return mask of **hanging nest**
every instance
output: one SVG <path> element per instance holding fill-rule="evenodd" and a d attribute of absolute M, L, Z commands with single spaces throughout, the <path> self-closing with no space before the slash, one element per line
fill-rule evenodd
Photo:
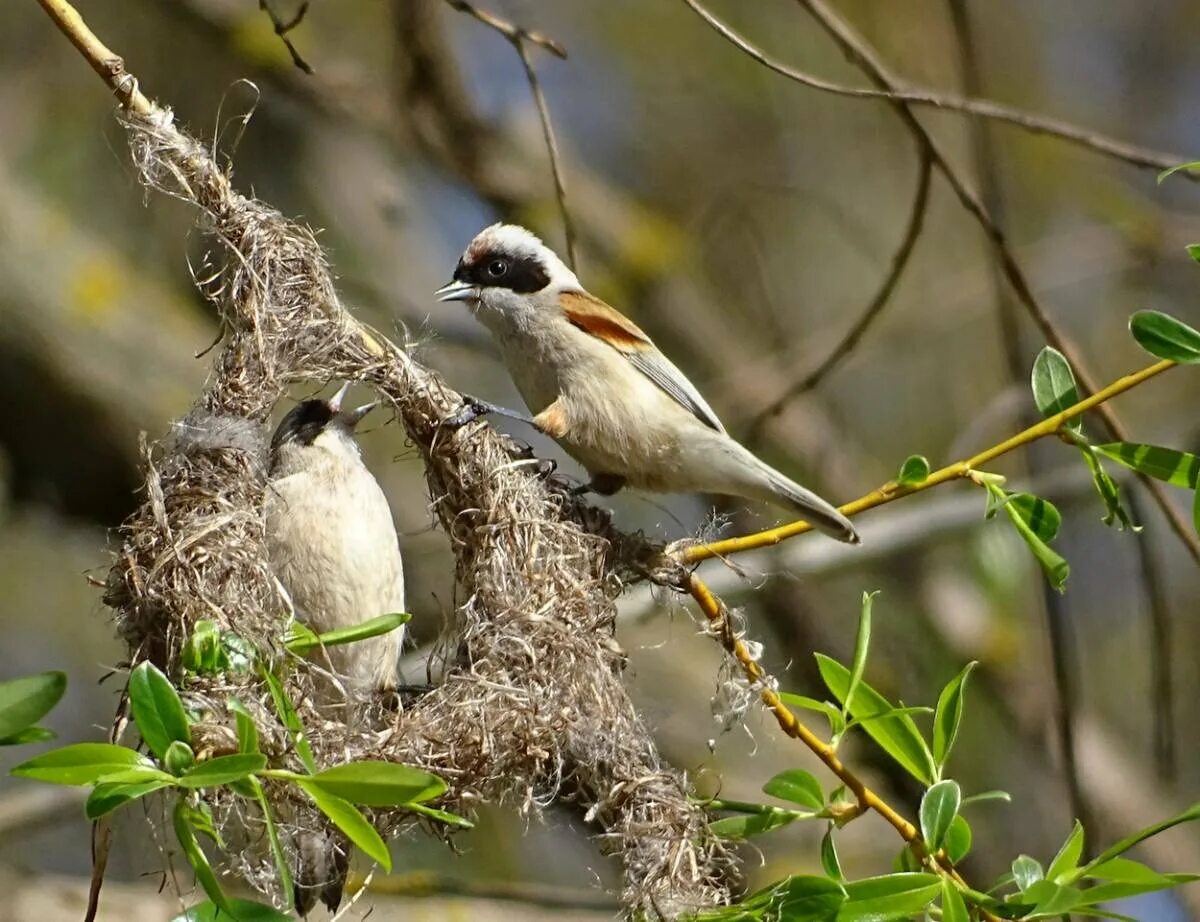
<path fill-rule="evenodd" d="M 309 229 L 238 193 L 207 150 L 176 128 L 169 110 L 156 109 L 149 117 L 126 117 L 133 158 L 145 185 L 197 206 L 203 231 L 217 244 L 196 279 L 221 316 L 224 335 L 208 381 L 192 410 L 160 443 L 144 447 L 145 499 L 122 529 L 105 597 L 136 663 L 148 658 L 179 682 L 188 705 L 203 716 L 197 732 L 211 753 L 235 750 L 228 701 L 235 699 L 252 712 L 272 767 L 301 768 L 262 681 L 251 668 L 183 676 L 180 657 L 196 623 L 205 620 L 253 645 L 259 656 L 279 660 L 289 607 L 266 562 L 264 520 L 266 419 L 287 386 L 294 381 L 356 380 L 372 387 L 391 408 L 424 459 L 433 507 L 451 542 L 461 602 L 442 648 L 439 686 L 397 712 L 367 703 L 335 722 L 313 707 L 316 667 L 296 659 L 286 671 L 286 692 L 295 703 L 318 765 L 376 758 L 416 765 L 444 777 L 450 790 L 437 806 L 469 817 L 479 803 L 507 803 L 528 816 L 555 802 L 575 804 L 594 827 L 602 850 L 618 857 L 625 868 L 622 901 L 627 910 L 662 918 L 728 902 L 736 862 L 708 830 L 705 811 L 690 800 L 687 778 L 664 762 L 622 683 L 624 656 L 614 637 L 615 599 L 634 574 L 678 586 L 681 575 L 656 546 L 612 530 L 604 516 L 540 478 L 536 461 L 481 422 L 455 432 L 438 427 L 462 402 L 438 377 L 342 310 L 322 251 Z M 306 830 L 320 832 L 324 822 L 288 785 L 268 785 L 268 795 L 292 843 Z M 205 792 L 224 833 L 261 841 L 261 818 L 235 798 Z M 230 869 L 278 901 L 281 895 L 267 854 L 231 848 Z M 370 818 L 386 838 L 419 823 L 409 812 L 373 809 Z M 446 827 L 425 824 L 425 831 L 446 836 Z"/>

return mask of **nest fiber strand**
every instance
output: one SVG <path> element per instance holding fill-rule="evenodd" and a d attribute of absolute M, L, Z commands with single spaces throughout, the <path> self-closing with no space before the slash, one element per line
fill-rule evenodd
<path fill-rule="evenodd" d="M 205 148 L 175 128 L 168 110 L 126 119 L 135 163 L 147 185 L 198 206 L 204 230 L 217 242 L 216 257 L 198 271 L 198 282 L 221 314 L 225 337 L 202 396 L 171 437 L 146 452 L 146 501 L 124 527 L 106 598 L 136 659 L 150 658 L 177 673 L 181 647 L 197 619 L 208 619 L 276 654 L 288 607 L 266 564 L 263 533 L 263 423 L 289 382 L 351 378 L 371 385 L 387 400 L 424 457 L 434 507 L 451 540 L 463 602 L 457 610 L 442 684 L 397 715 L 365 707 L 343 723 L 323 720 L 310 704 L 314 677 L 305 662 L 297 662 L 287 677 L 319 764 L 377 757 L 419 765 L 445 777 L 451 792 L 439 806 L 468 815 L 479 802 L 506 802 L 529 814 L 554 801 L 576 804 L 598 828 L 601 846 L 624 863 L 624 906 L 662 917 L 727 902 L 734 860 L 708 832 L 704 811 L 689 801 L 686 778 L 663 761 L 621 682 L 624 657 L 613 636 L 616 597 L 636 540 L 614 532 L 587 507 L 547 487 L 513 444 L 480 422 L 453 433 L 437 424 L 461 404 L 459 398 L 405 352 L 363 327 L 340 307 L 322 251 L 310 230 L 237 193 Z M 272 764 L 291 765 L 294 756 L 252 671 L 192 679 L 185 692 L 221 738 L 231 722 L 223 704 L 234 696 L 255 711 Z M 283 790 L 271 792 L 280 817 L 294 828 L 318 821 Z M 392 834 L 415 822 L 408 814 L 372 813 L 381 831 Z M 236 869 L 267 890 L 269 874 L 244 857 Z M 218 816 L 253 826 L 255 819 L 217 802 Z"/>

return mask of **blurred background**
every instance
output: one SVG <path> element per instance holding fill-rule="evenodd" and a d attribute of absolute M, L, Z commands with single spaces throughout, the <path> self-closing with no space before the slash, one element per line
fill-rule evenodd
<path fill-rule="evenodd" d="M 1028 368 L 1045 341 L 1010 297 L 982 233 L 936 173 L 910 261 L 876 320 L 840 364 L 765 420 L 760 413 L 822 364 L 878 292 L 910 221 L 921 169 L 913 138 L 887 103 L 820 94 L 769 72 L 718 36 L 679 0 L 486 0 L 487 10 L 552 37 L 570 52 L 567 61 L 530 48 L 558 136 L 584 285 L 631 315 L 690 376 L 732 432 L 828 498 L 844 503 L 892 477 L 907 454 L 924 453 L 936 467 L 1002 440 L 1029 419 Z M 880 588 L 868 680 L 891 698 L 927 705 L 967 660 L 979 660 L 951 773 L 969 793 L 1002 787 L 1014 800 L 975 807 L 968 878 L 992 879 L 1020 852 L 1049 861 L 1079 815 L 1097 847 L 1197 800 L 1200 770 L 1197 592 L 1200 570 L 1143 488 L 1129 483 L 1146 528 L 1140 536 L 1108 529 L 1078 453 L 1053 441 L 993 467 L 1058 505 L 1065 520 L 1056 546 L 1073 567 L 1066 596 L 1047 592 L 1038 566 L 1005 521 L 984 522 L 981 490 L 954 484 L 865 515 L 863 550 L 845 550 L 816 535 L 742 560 L 743 574 L 711 561 L 703 570 L 743 611 L 783 688 L 822 697 L 811 652 L 850 658 L 861 592 Z M 32 0 L 0 3 L 0 498 L 0 679 L 57 667 L 71 676 L 67 698 L 49 720 L 66 742 L 101 738 L 115 711 L 123 651 L 89 576 L 103 579 L 113 547 L 108 534 L 139 502 L 138 433 L 161 437 L 202 383 L 217 324 L 188 274 L 207 246 L 188 209 L 138 186 L 105 90 Z M 504 37 L 439 0 L 316 1 L 289 37 L 314 74 L 299 71 L 255 0 L 80 0 L 80 11 L 154 97 L 230 160 L 238 187 L 319 228 L 348 305 L 369 322 L 409 342 L 458 389 L 515 407 L 521 404 L 483 331 L 462 307 L 431 298 L 474 233 L 499 217 L 527 223 L 563 253 L 564 237 L 541 130 L 521 61 Z M 1156 307 L 1197 325 L 1200 272 L 1182 248 L 1200 239 L 1198 187 L 1045 137 L 928 108 L 918 113 L 953 165 L 990 203 L 1042 306 L 1102 384 L 1148 363 L 1125 329 L 1132 310 Z M 1200 151 L 1200 6 L 1189 0 L 1103 0 L 1081 5 L 969 0 L 841 1 L 833 4 L 906 82 L 997 99 L 1191 159 Z M 573 817 L 553 810 L 533 824 L 498 809 L 448 849 L 423 838 L 397 844 L 398 869 L 434 872 L 435 899 L 364 897 L 350 917 L 433 919 L 608 918 L 616 911 L 604 890 L 617 876 Z M 619 630 L 634 694 L 666 755 L 708 793 L 749 801 L 782 768 L 822 769 L 757 711 L 730 729 L 718 691 L 718 651 L 687 607 L 633 589 Z M 0 777 L 0 920 L 80 918 L 91 859 L 81 799 Z M 380 416 L 362 437 L 370 463 L 389 494 L 405 555 L 416 644 L 431 641 L 450 614 L 452 566 L 444 535 L 433 527 L 420 463 L 400 429 Z M 799 3 L 714 0 L 708 7 L 778 58 L 833 81 L 866 83 Z M 177 908 L 150 825 L 133 809 L 120 819 L 100 919 L 164 920 Z M 1152 381 L 1112 405 L 1137 440 L 1197 451 L 1196 378 L 1184 369 Z M 708 498 L 623 495 L 608 501 L 620 525 L 673 541 L 710 521 Z M 797 823 L 745 849 L 749 884 L 816 870 L 821 825 Z M 883 822 L 866 816 L 841 834 L 842 861 L 851 877 L 889 869 L 900 842 Z M 843 754 L 911 817 L 920 792 L 881 761 L 868 740 L 849 739 Z M 1136 855 L 1162 871 L 1200 871 L 1200 829 L 1181 827 Z M 1200 888 L 1122 909 L 1144 919 L 1200 919 Z M 774 512 L 720 502 L 728 533 L 774 523 Z M 577 476 L 580 470 L 542 437 L 499 423 Z M 1170 494 L 1186 516 L 1190 496 Z M 284 21 L 297 7 L 275 0 Z"/>

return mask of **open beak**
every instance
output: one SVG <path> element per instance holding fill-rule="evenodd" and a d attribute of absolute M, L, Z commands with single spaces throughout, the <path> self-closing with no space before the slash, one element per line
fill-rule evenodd
<path fill-rule="evenodd" d="M 365 416 L 379 405 L 379 401 L 376 400 L 340 414 L 341 417 L 345 422 L 352 431 Z"/>
<path fill-rule="evenodd" d="M 328 401 L 328 406 L 335 414 L 340 412 L 342 404 L 347 393 L 350 388 L 352 382 L 346 381 L 342 386 Z"/>
<path fill-rule="evenodd" d="M 477 297 L 477 291 L 476 287 L 466 282 L 458 280 L 453 280 L 439 289 L 435 293 L 439 301 L 445 302 L 450 301 L 462 301 L 471 300 Z"/>

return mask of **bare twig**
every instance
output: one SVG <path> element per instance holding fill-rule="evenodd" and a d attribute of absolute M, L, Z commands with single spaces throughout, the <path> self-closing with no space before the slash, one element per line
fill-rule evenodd
<path fill-rule="evenodd" d="M 567 52 L 560 43 L 538 32 L 519 27 L 487 11 L 483 10 L 464 0 L 443 0 L 452 8 L 474 18 L 503 35 L 511 42 L 515 44 L 523 40 L 527 40 L 543 48 L 561 59 L 567 59 Z"/>
<path fill-rule="evenodd" d="M 283 20 L 274 9 L 269 0 L 259 0 L 259 8 L 268 15 L 274 29 L 275 34 L 281 39 L 289 54 L 295 67 L 309 75 L 313 74 L 314 70 L 299 53 L 288 34 L 302 22 L 308 11 L 309 5 L 308 0 L 304 0 L 299 6 L 291 19 Z"/>
<path fill-rule="evenodd" d="M 1045 581 L 1041 581 L 1041 606 L 1049 641 L 1055 698 L 1054 721 L 1072 815 L 1087 828 L 1093 828 L 1090 806 L 1086 802 L 1078 769 L 1074 726 L 1078 710 L 1075 675 L 1076 645 L 1064 598 Z M 1004 285 L 1004 279 L 993 250 L 989 264 L 990 280 L 1000 328 L 1000 337 L 1010 383 L 1019 386 L 1027 376 L 1018 312 Z M 988 124 L 976 120 L 969 124 L 977 177 L 982 201 L 998 227 L 1004 225 L 1000 181 Z M 982 77 L 968 11 L 964 0 L 949 0 L 949 9 L 958 47 L 964 90 L 968 96 L 978 96 L 982 91 Z M 1035 478 L 1041 469 L 1035 453 L 1029 453 L 1025 460 L 1025 469 Z M 1028 404 L 1023 404 L 1018 416 L 1022 425 L 1030 425 L 1037 421 Z"/>
<path fill-rule="evenodd" d="M 818 365 L 801 379 L 786 388 L 779 396 L 752 418 L 747 427 L 745 442 L 752 447 L 761 438 L 763 427 L 783 410 L 790 401 L 813 389 L 849 355 L 888 303 L 902 276 L 920 235 L 927 211 L 932 169 L 931 160 L 923 148 L 919 152 L 918 176 L 915 195 L 903 236 L 893 257 L 887 274 L 861 315 L 841 340 Z"/>
<path fill-rule="evenodd" d="M 538 114 L 549 158 L 556 196 L 563 223 L 568 265 L 575 271 L 577 267 L 576 250 L 576 238 L 568 207 L 564 173 L 547 102 L 528 48 L 530 42 L 563 59 L 568 56 L 563 46 L 541 34 L 512 24 L 461 0 L 444 0 L 451 8 L 471 16 L 504 36 L 515 49 L 523 66 Z"/>
<path fill-rule="evenodd" d="M 849 86 L 826 80 L 787 65 L 762 50 L 709 11 L 696 0 L 682 1 L 721 35 L 770 70 L 816 90 L 852 98 L 880 100 L 929 107 L 1007 123 L 1033 133 L 1047 135 L 1138 167 L 1161 170 L 1176 166 L 1190 158 L 1124 142 L 1068 122 L 986 99 L 970 98 L 897 83 L 888 88 L 870 88 Z M 1184 171 L 1189 180 L 1200 181 L 1200 176 Z"/>

